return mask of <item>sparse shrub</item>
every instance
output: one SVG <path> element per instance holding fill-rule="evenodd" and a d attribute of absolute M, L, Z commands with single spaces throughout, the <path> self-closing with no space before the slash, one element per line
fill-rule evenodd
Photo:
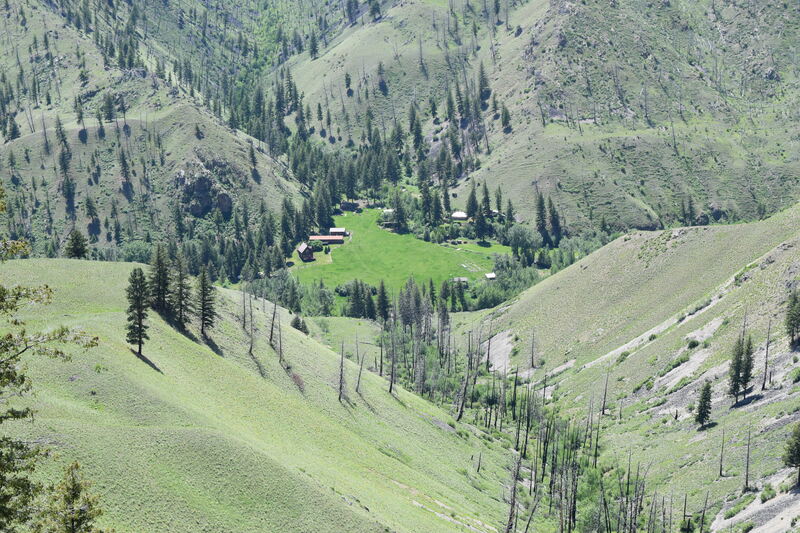
<path fill-rule="evenodd" d="M 633 391 L 635 393 L 639 392 L 642 388 L 646 388 L 648 390 L 652 390 L 654 383 L 654 377 L 650 377 L 635 387 Z"/>
<path fill-rule="evenodd" d="M 691 377 L 687 376 L 684 376 L 680 381 L 667 392 L 668 395 L 672 394 L 683 388 L 692 382 Z"/>
<path fill-rule="evenodd" d="M 726 511 L 724 515 L 725 519 L 729 519 L 735 516 L 750 504 L 755 498 L 755 494 L 750 493 L 745 496 L 735 505 Z"/>
<path fill-rule="evenodd" d="M 652 342 L 653 341 L 657 338 L 657 335 L 654 333 L 649 336 L 648 340 Z"/>
<path fill-rule="evenodd" d="M 761 493 L 760 497 L 762 504 L 776 496 L 776 492 L 774 488 L 773 488 L 771 484 L 767 483 L 764 487 Z"/>
<path fill-rule="evenodd" d="M 699 341 L 695 339 L 691 339 L 688 344 L 688 349 L 690 349 L 690 350 L 695 348 L 699 345 Z"/>
<path fill-rule="evenodd" d="M 663 376 L 679 366 L 689 361 L 689 353 L 684 353 L 679 357 L 671 362 L 659 373 L 659 377 Z"/>
<path fill-rule="evenodd" d="M 630 353 L 629 351 L 622 351 L 624 352 L 620 353 L 617 359 L 617 364 L 619 364 L 626 360 Z"/>
<path fill-rule="evenodd" d="M 800 368 L 796 368 L 791 371 L 790 376 L 792 383 L 796 383 L 800 382 Z"/>
<path fill-rule="evenodd" d="M 308 335 L 309 331 L 307 326 L 302 318 L 297 315 L 291 320 L 291 326 L 299 331 L 303 332 L 304 334 Z"/>

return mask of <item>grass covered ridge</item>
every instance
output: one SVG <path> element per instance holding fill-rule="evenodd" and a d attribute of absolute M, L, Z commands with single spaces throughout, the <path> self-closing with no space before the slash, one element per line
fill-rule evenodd
<path fill-rule="evenodd" d="M 467 522 L 482 532 L 503 521 L 505 506 L 498 498 L 502 480 L 507 480 L 507 452 L 497 443 L 486 445 L 465 426 L 467 439 L 447 428 L 448 414 L 403 390 L 393 398 L 381 378 L 365 371 L 360 395 L 355 392 L 356 366 L 347 361 L 348 404 L 337 403 L 338 356 L 288 326 L 288 316 L 283 315 L 284 347 L 294 378 L 282 369 L 267 342 L 269 314 L 256 309 L 257 339 L 253 357 L 248 355 L 247 340 L 235 313 L 241 308 L 237 292 L 221 290 L 221 323 L 210 333 L 216 353 L 207 346 L 178 332 L 151 313 L 150 341 L 143 352 L 158 370 L 137 359 L 124 341 L 124 285 L 133 265 L 65 260 L 19 260 L 4 264 L 0 272 L 3 284 L 48 284 L 56 291 L 53 305 L 25 310 L 31 328 L 46 328 L 58 323 L 81 328 L 100 336 L 100 346 L 67 362 L 31 359 L 27 362 L 35 388 L 36 423 L 14 428 L 22 434 L 39 440 L 55 451 L 59 460 L 48 462 L 48 467 L 78 458 L 94 481 L 107 511 L 102 523 L 119 531 L 336 531 L 460 531 Z M 472 459 L 481 450 L 483 466 L 477 475 Z"/>

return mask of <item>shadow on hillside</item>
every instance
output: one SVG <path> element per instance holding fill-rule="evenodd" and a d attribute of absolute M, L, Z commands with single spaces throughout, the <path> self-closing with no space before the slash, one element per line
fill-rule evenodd
<path fill-rule="evenodd" d="M 140 360 L 146 364 L 159 373 L 163 374 L 163 371 L 152 361 L 144 355 L 140 355 L 133 349 L 130 350 L 136 357 L 136 358 Z"/>
<path fill-rule="evenodd" d="M 735 403 L 731 407 L 733 408 L 744 407 L 763 398 L 763 394 L 754 394 L 742 399 Z"/>
<path fill-rule="evenodd" d="M 160 317 L 171 327 L 176 331 L 185 337 L 189 340 L 195 343 L 200 343 L 200 339 L 189 330 L 186 326 L 186 324 L 182 324 L 174 317 L 169 315 L 169 314 L 157 312 Z"/>
<path fill-rule="evenodd" d="M 204 335 L 203 340 L 208 347 L 217 355 L 221 357 L 225 357 L 223 351 L 210 336 Z"/>
<path fill-rule="evenodd" d="M 406 408 L 408 407 L 404 401 L 399 397 L 398 393 L 395 392 L 389 395 L 392 398 L 403 407 Z"/>
<path fill-rule="evenodd" d="M 263 365 L 259 360 L 252 352 L 248 350 L 248 354 L 251 359 L 255 365 L 262 379 L 266 379 L 266 371 Z"/>
<path fill-rule="evenodd" d="M 718 423 L 714 421 L 710 421 L 706 425 L 698 427 L 697 430 L 698 432 L 705 431 L 712 429 L 718 425 Z"/>

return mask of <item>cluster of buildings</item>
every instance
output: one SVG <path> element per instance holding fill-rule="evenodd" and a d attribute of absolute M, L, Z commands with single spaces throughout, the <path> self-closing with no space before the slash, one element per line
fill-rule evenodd
<path fill-rule="evenodd" d="M 297 248 L 298 255 L 302 261 L 307 262 L 314 260 L 313 249 L 310 243 L 319 242 L 324 245 L 337 244 L 343 244 L 345 239 L 348 234 L 345 228 L 330 228 L 327 235 L 313 235 L 309 237 L 307 242 L 302 242 Z"/>

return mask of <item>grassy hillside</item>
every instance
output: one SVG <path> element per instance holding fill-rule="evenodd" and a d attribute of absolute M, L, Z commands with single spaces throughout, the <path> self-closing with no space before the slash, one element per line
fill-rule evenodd
<path fill-rule="evenodd" d="M 439 245 L 425 242 L 410 234 L 400 235 L 381 228 L 376 224 L 380 210 L 369 210 L 361 214 L 352 214 L 334 217 L 337 226 L 346 228 L 350 235 L 344 245 L 332 246 L 331 254 L 315 253 L 315 262 L 304 264 L 299 262 L 293 270 L 301 282 L 317 282 L 321 280 L 332 287 L 358 278 L 376 287 L 382 279 L 390 289 L 398 290 L 412 276 L 421 281 L 432 279 L 437 287 L 445 280 L 455 277 L 482 278 L 484 273 L 493 271 L 493 254 L 509 253 L 510 248 L 495 244 L 484 248 L 474 243 L 462 245 Z"/>
<path fill-rule="evenodd" d="M 500 100 L 507 103 L 513 119 L 513 132 L 503 135 L 494 129 L 494 148 L 476 177 L 500 184 L 531 213 L 533 188 L 555 196 L 575 228 L 604 219 L 613 226 L 651 228 L 673 224 L 681 219 L 681 204 L 693 197 L 696 221 L 749 218 L 790 206 L 797 193 L 797 131 L 792 125 L 798 96 L 797 73 L 794 51 L 798 26 L 797 6 L 702 2 L 673 2 L 662 4 L 627 0 L 618 2 L 530 2 L 511 15 L 513 32 L 500 32 L 497 45 L 505 64 L 495 64 L 491 82 Z"/>
<path fill-rule="evenodd" d="M 299 188 L 285 164 L 263 154 L 258 144 L 251 160 L 248 137 L 222 124 L 204 105 L 203 100 L 174 81 L 167 81 L 142 68 L 121 68 L 108 61 L 92 38 L 97 35 L 63 23 L 62 14 L 38 2 L 17 2 L 3 15 L 6 24 L 0 56 L 0 69 L 4 74 L 4 95 L 12 99 L 7 110 L 20 129 L 17 139 L 9 139 L 3 126 L 3 143 L 0 147 L 0 174 L 10 202 L 6 216 L 8 233 L 31 242 L 36 255 L 54 254 L 74 227 L 87 234 L 97 248 L 176 235 L 176 212 L 187 228 L 203 228 L 201 220 L 217 210 L 226 218 L 246 204 L 255 213 L 262 202 L 270 209 L 278 209 L 284 198 L 299 199 Z M 71 209 L 67 189 L 70 182 L 74 190 Z M 63 139 L 59 138 L 56 121 L 63 123 Z M 76 100 L 81 101 L 82 121 L 76 107 Z M 127 168 L 127 179 L 121 162 L 124 156 Z M 62 153 L 68 165 L 62 167 Z"/>
<path fill-rule="evenodd" d="M 120 531 L 218 531 L 222 530 L 407 531 L 492 531 L 504 519 L 503 484 L 508 478 L 506 450 L 498 444 L 478 439 L 468 425 L 448 426 L 449 415 L 404 391 L 391 397 L 383 380 L 365 370 L 360 393 L 356 393 L 357 366 L 346 361 L 348 402 L 337 403 L 338 356 L 286 325 L 289 319 L 284 314 L 283 341 L 290 372 L 284 371 L 267 341 L 269 313 L 261 314 L 262 301 L 255 304 L 257 335 L 253 356 L 248 355 L 247 338 L 237 322 L 238 293 L 221 291 L 221 323 L 212 331 L 210 344 L 198 343 L 195 329 L 185 336 L 151 315 L 150 341 L 143 350 L 150 363 L 139 360 L 124 342 L 125 303 L 123 290 L 132 265 L 63 260 L 23 260 L 6 263 L 0 271 L 2 283 L 48 284 L 56 291 L 52 306 L 25 310 L 30 326 L 45 328 L 58 324 L 79 327 L 100 336 L 100 347 L 66 361 L 26 360 L 35 388 L 36 422 L 14 429 L 49 446 L 56 454 L 58 463 L 79 458 L 95 483 L 107 510 L 103 523 Z M 481 473 L 476 473 L 474 460 L 479 451 L 482 455 Z"/>
<path fill-rule="evenodd" d="M 480 62 L 485 65 L 494 97 L 511 112 L 511 128 L 503 130 L 499 112 L 483 109 L 488 145 L 476 144 L 480 168 L 466 177 L 488 182 L 492 191 L 499 185 L 516 202 L 519 217 L 532 221 L 536 190 L 553 197 L 573 230 L 599 225 L 604 218 L 611 227 L 654 229 L 683 222 L 754 219 L 790 206 L 798 193 L 798 174 L 796 116 L 798 93 L 796 61 L 797 6 L 678 1 L 663 5 L 635 0 L 569 3 L 534 0 L 504 4 L 498 14 L 466 2 L 443 3 L 417 0 L 385 8 L 383 18 L 344 31 L 315 60 L 300 54 L 290 62 L 294 77 L 313 106 L 318 101 L 331 110 L 342 139 L 358 140 L 366 113 L 373 113 L 376 125 L 389 131 L 396 120 L 404 122 L 413 103 L 428 122 L 424 130 L 434 157 L 446 142 L 447 124 L 441 121 L 447 87 L 474 85 Z M 465 178 L 456 192 L 464 199 L 470 183 Z M 681 206 L 692 199 L 694 214 L 684 216 Z M 438 120 L 431 116 L 429 98 L 439 105 Z M 345 91 L 345 73 L 353 78 L 353 93 Z"/>
<path fill-rule="evenodd" d="M 792 473 L 782 467 L 781 453 L 791 425 L 800 419 L 796 378 L 797 357 L 783 330 L 785 303 L 798 278 L 798 208 L 793 208 L 762 222 L 728 226 L 683 228 L 654 233 L 641 232 L 625 236 L 529 289 L 514 301 L 490 313 L 459 315 L 456 319 L 462 330 L 477 328 L 480 321 L 496 335 L 490 355 L 495 368 L 501 371 L 518 367 L 526 377 L 541 384 L 546 373 L 555 401 L 569 414 L 584 419 L 589 411 L 598 416 L 605 396 L 601 441 L 609 458 L 631 456 L 648 467 L 648 477 L 661 494 L 688 495 L 692 512 L 700 512 L 707 490 L 714 512 L 732 507 L 744 483 L 747 433 L 752 432 L 750 482 L 758 491 L 766 484 L 790 486 Z M 751 400 L 732 408 L 733 400 L 727 396 L 727 375 L 732 347 L 744 324 L 757 345 Z M 781 508 L 800 512 L 800 501 L 794 493 L 783 496 L 779 506 L 754 503 L 748 512 L 734 519 L 717 518 L 725 527 L 751 519 L 760 525 L 775 517 Z M 693 409 L 697 404 L 699 388 L 706 379 L 713 383 L 713 427 L 697 432 Z M 771 321 L 771 344 L 766 391 L 762 391 L 767 331 Z M 724 430 L 726 451 L 722 478 L 718 475 L 721 438 Z M 536 368 L 530 370 L 531 333 L 536 332 Z"/>

